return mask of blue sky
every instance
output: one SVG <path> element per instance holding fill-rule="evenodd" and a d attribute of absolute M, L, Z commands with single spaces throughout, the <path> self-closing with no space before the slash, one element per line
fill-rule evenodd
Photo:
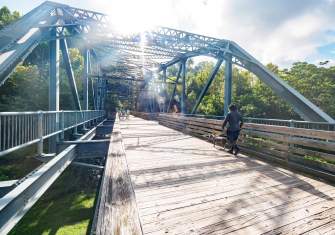
<path fill-rule="evenodd" d="M 234 40 L 264 63 L 272 62 L 285 67 L 296 61 L 307 61 L 313 63 L 328 60 L 335 65 L 335 0 L 213 0 L 96 0 L 92 1 L 84 0 L 60 0 L 60 2 L 76 7 L 89 9 L 106 13 L 111 17 L 114 27 L 127 31 L 131 31 L 157 25 L 172 27 L 216 37 Z M 7 5 L 10 9 L 25 13 L 44 1 L 38 0 L 1 0 L 0 5 Z"/>

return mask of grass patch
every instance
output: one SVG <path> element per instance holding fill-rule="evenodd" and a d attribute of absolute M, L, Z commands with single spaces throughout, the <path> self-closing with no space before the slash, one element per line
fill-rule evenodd
<path fill-rule="evenodd" d="M 34 154 L 34 146 L 30 146 L 30 147 L 17 151 L 13 153 L 0 158 L 0 181 L 11 180 L 18 179 L 23 177 L 36 168 L 42 163 L 32 157 L 36 154 Z"/>
<path fill-rule="evenodd" d="M 304 157 L 305 159 L 314 161 L 322 163 L 326 163 L 335 165 L 335 161 L 327 160 L 317 156 L 313 156 L 305 155 Z"/>
<path fill-rule="evenodd" d="M 30 234 L 57 235 L 76 235 L 87 234 L 89 231 L 90 222 L 93 217 L 94 210 L 93 209 L 98 182 L 97 177 L 91 177 L 90 175 L 89 169 L 81 168 L 69 167 L 57 180 L 14 228 L 9 234 L 12 235 Z"/>

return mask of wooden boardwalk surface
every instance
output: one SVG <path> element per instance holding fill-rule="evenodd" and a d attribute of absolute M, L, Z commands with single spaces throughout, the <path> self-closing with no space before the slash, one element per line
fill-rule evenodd
<path fill-rule="evenodd" d="M 243 155 L 234 156 L 214 147 L 210 143 L 181 133 L 157 124 L 157 122 L 131 117 L 130 120 L 121 121 L 121 131 L 126 152 L 126 158 L 136 196 L 137 205 L 144 234 L 293 234 L 335 234 L 335 187 L 329 184 L 318 181 Z"/>

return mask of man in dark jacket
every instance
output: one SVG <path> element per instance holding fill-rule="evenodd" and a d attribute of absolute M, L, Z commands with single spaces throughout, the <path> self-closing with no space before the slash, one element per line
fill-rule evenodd
<path fill-rule="evenodd" d="M 228 123 L 227 134 L 227 138 L 231 146 L 231 148 L 228 152 L 232 154 L 237 155 L 240 149 L 237 145 L 237 140 L 239 136 L 240 130 L 241 129 L 243 124 L 243 120 L 241 115 L 238 111 L 236 105 L 232 104 L 229 107 L 230 112 L 226 115 L 222 128 L 224 129 Z"/>

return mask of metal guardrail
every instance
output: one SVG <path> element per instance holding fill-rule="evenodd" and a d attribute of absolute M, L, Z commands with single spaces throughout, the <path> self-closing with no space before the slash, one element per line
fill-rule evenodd
<path fill-rule="evenodd" d="M 0 112 L 0 157 L 24 147 L 41 142 L 45 139 L 55 135 L 64 133 L 65 131 L 86 123 L 100 118 L 104 116 L 106 112 L 99 110 L 90 110 L 86 111 L 51 111 L 41 112 L 43 111 L 35 112 Z"/>

